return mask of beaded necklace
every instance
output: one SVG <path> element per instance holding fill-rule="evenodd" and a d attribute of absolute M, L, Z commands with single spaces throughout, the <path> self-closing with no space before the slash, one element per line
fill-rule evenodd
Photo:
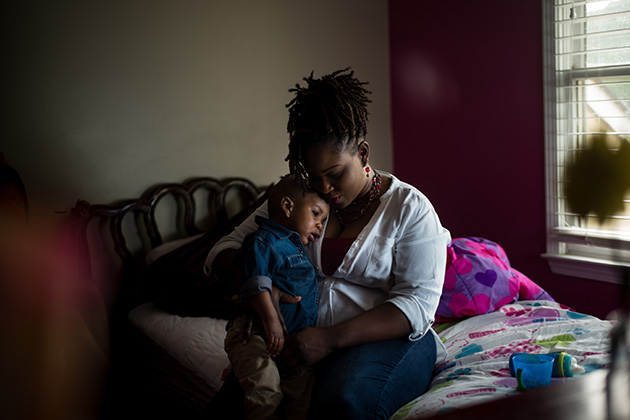
<path fill-rule="evenodd" d="M 381 187 L 381 175 L 374 170 L 374 176 L 372 179 L 372 184 L 369 193 L 365 196 L 354 200 L 349 207 L 357 205 L 366 200 L 365 204 L 358 210 L 349 210 L 346 208 L 339 209 L 335 208 L 331 209 L 338 219 L 341 225 L 345 226 L 355 221 L 363 216 L 372 203 L 379 195 Z"/>

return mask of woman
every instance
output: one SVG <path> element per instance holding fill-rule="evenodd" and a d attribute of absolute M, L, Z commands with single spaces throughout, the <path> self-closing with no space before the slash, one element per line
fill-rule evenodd
<path fill-rule="evenodd" d="M 387 419 L 401 406 L 424 392 L 430 382 L 433 366 L 445 350 L 430 326 L 438 305 L 444 279 L 449 232 L 441 226 L 439 219 L 428 199 L 412 186 L 402 182 L 392 175 L 374 169 L 369 165 L 370 147 L 366 141 L 368 92 L 348 68 L 317 79 L 305 78 L 306 86 L 295 85 L 295 98 L 287 105 L 289 112 L 288 132 L 290 136 L 288 161 L 291 173 L 325 196 L 332 207 L 322 236 L 308 247 L 309 256 L 317 271 L 320 297 L 317 327 L 303 329 L 289 336 L 279 360 L 286 367 L 297 369 L 305 365 L 315 365 L 316 373 L 311 412 L 314 418 Z M 267 215 L 265 203 L 252 216 L 214 247 L 206 262 L 206 272 L 220 277 L 237 276 L 230 263 L 233 250 L 239 247 L 243 237 L 257 227 L 254 222 L 255 215 Z M 274 292 L 274 298 L 290 301 L 289 297 Z"/>

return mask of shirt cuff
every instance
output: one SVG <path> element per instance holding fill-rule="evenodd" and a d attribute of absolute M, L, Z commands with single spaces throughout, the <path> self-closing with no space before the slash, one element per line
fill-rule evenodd
<path fill-rule="evenodd" d="M 260 293 L 266 290 L 272 293 L 272 281 L 269 277 L 265 276 L 253 276 L 244 282 L 241 288 L 241 296 L 243 299 L 247 299 Z"/>
<path fill-rule="evenodd" d="M 416 341 L 422 338 L 430 328 L 433 322 L 433 318 L 428 316 L 426 312 L 419 309 L 419 305 L 415 302 L 413 298 L 396 296 L 398 297 L 391 298 L 385 301 L 397 307 L 408 319 L 412 330 L 408 337 L 409 341 Z"/>

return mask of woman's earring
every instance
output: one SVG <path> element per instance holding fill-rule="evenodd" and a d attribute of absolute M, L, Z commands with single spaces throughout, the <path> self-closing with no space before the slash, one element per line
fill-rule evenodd
<path fill-rule="evenodd" d="M 365 170 L 366 172 L 366 177 L 368 177 L 369 179 L 370 173 L 369 175 L 370 170 L 369 166 L 366 166 Z"/>

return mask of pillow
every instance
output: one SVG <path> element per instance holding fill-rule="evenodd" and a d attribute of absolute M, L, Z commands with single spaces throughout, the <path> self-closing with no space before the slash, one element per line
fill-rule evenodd
<path fill-rule="evenodd" d="M 204 274 L 203 267 L 208 253 L 220 238 L 229 233 L 240 224 L 268 199 L 273 183 L 266 190 L 258 199 L 228 221 L 225 226 L 202 235 L 195 239 L 187 242 L 158 258 L 147 267 L 142 274 L 139 289 L 140 301 L 154 301 L 164 310 L 180 316 L 207 316 L 220 319 L 229 319 L 235 307 L 230 298 L 234 293 L 233 285 L 211 279 Z"/>
<path fill-rule="evenodd" d="M 504 305 L 520 300 L 554 300 L 548 293 L 522 273 L 512 267 L 503 248 L 495 242 L 480 237 L 454 238 L 447 247 L 447 262 L 444 286 L 436 314 L 436 322 L 448 322 L 456 319 L 463 318 L 495 311 Z"/>
<path fill-rule="evenodd" d="M 207 317 L 181 317 L 164 311 L 152 302 L 140 305 L 131 311 L 128 318 L 142 339 L 146 339 L 150 345 L 142 350 L 142 357 L 149 367 L 159 372 L 159 383 L 155 385 L 157 391 L 165 391 L 168 395 L 175 396 L 188 406 L 199 412 L 206 406 L 222 385 L 230 364 L 223 345 L 226 332 L 226 321 Z"/>

